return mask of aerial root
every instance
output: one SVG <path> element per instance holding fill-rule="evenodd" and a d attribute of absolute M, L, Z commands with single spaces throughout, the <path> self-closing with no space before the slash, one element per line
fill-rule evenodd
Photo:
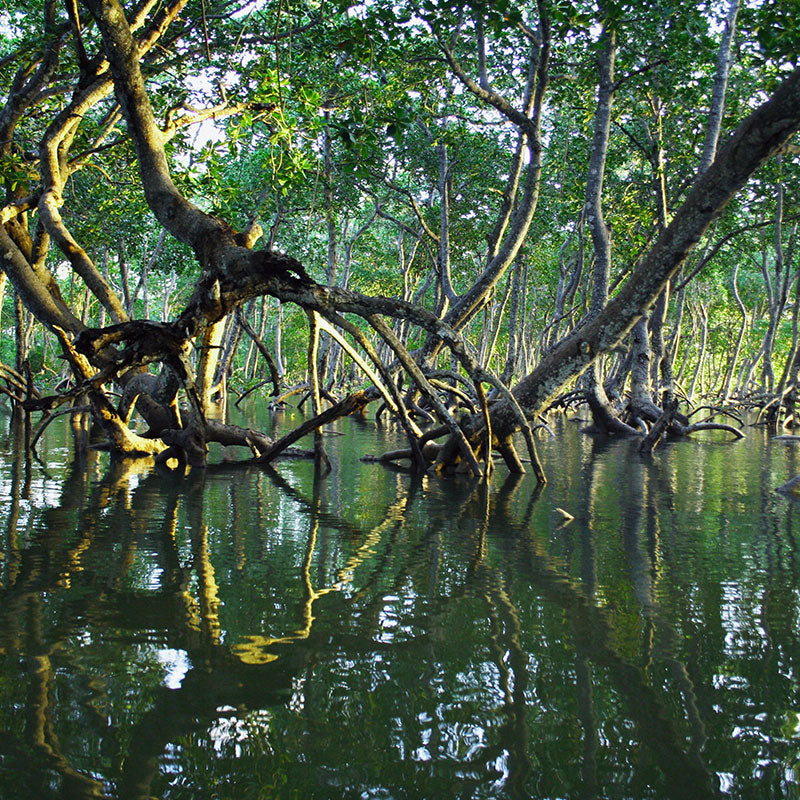
<path fill-rule="evenodd" d="M 260 456 L 257 460 L 258 463 L 268 463 L 282 453 L 291 445 L 307 434 L 318 430 L 321 426 L 358 411 L 371 401 L 371 397 L 367 391 L 358 391 L 346 397 L 338 403 L 305 422 L 283 437 L 270 445 Z"/>
<path fill-rule="evenodd" d="M 422 450 L 426 471 L 440 474 L 470 472 L 470 466 L 461 458 L 459 445 L 456 439 L 450 435 L 441 445 L 431 440 L 450 434 L 447 426 L 441 426 L 425 433 L 418 443 Z M 526 474 L 525 466 L 514 445 L 512 435 L 500 440 L 494 439 L 492 449 L 497 452 L 510 473 L 519 475 Z M 385 452 L 377 456 L 371 455 L 362 457 L 361 461 L 373 463 L 394 463 L 407 460 L 413 460 L 413 453 L 410 447 Z M 470 446 L 474 448 L 474 456 L 487 464 L 484 475 L 488 476 L 493 468 L 490 452 L 486 445 L 485 431 L 470 438 Z M 537 457 L 537 462 L 532 464 L 537 483 L 542 485 L 547 481 Z"/>
<path fill-rule="evenodd" d="M 498 450 L 504 462 L 509 470 L 512 474 L 525 474 L 525 469 L 521 460 L 515 448 L 511 436 L 498 443 Z"/>
<path fill-rule="evenodd" d="M 639 447 L 639 452 L 643 454 L 649 454 L 665 433 L 673 421 L 674 416 L 678 408 L 678 399 L 674 399 L 665 404 L 663 411 L 642 440 Z"/>
<path fill-rule="evenodd" d="M 687 419 L 690 419 L 701 411 L 707 411 L 712 412 L 702 421 L 707 422 L 717 416 L 726 416 L 734 420 L 739 426 L 743 427 L 745 423 L 741 416 L 730 409 L 719 405 L 701 405 L 694 409 L 687 415 Z"/>
<path fill-rule="evenodd" d="M 724 423 L 700 422 L 691 425 L 683 429 L 681 435 L 687 436 L 697 431 L 706 430 L 721 430 L 731 433 L 735 438 L 740 439 L 744 438 L 745 434 L 739 429 L 733 426 Z"/>
<path fill-rule="evenodd" d="M 57 327 L 54 330 L 62 346 L 66 358 L 70 364 L 74 374 L 82 379 L 81 391 L 77 395 L 85 394 L 89 399 L 94 416 L 99 422 L 116 452 L 126 456 L 155 456 L 168 446 L 159 439 L 149 439 L 132 432 L 118 414 L 103 390 L 103 381 L 98 379 L 101 374 L 90 365 L 87 358 L 77 351 L 64 330 Z"/>

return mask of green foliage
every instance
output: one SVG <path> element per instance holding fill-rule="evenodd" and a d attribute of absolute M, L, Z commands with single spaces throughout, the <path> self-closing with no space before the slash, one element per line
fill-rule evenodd
<path fill-rule="evenodd" d="M 451 271 L 456 292 L 465 291 L 486 264 L 486 240 L 495 223 L 517 139 L 517 129 L 455 79 L 441 51 L 446 43 L 469 76 L 480 76 L 478 39 L 485 37 L 485 71 L 490 86 L 518 109 L 522 104 L 532 33 L 544 26 L 551 30 L 551 76 L 543 120 L 542 189 L 536 216 L 521 255 L 529 265 L 528 320 L 534 326 L 546 325 L 563 267 L 581 251 L 585 266 L 593 256 L 582 215 L 596 104 L 600 25 L 617 34 L 616 92 L 602 204 L 613 233 L 614 281 L 627 274 L 656 236 L 655 147 L 664 151 L 668 214 L 680 205 L 692 183 L 704 137 L 718 43 L 727 3 L 688 4 L 665 0 L 647 5 L 626 0 L 597 4 L 576 0 L 518 4 L 503 0 L 379 0 L 366 6 L 299 4 L 263 3 L 233 12 L 224 3 L 189 0 L 178 24 L 143 62 L 155 115 L 161 125 L 224 101 L 242 105 L 238 113 L 173 131 L 166 147 L 175 184 L 194 203 L 241 229 L 255 216 L 275 231 L 275 246 L 300 258 L 317 281 L 327 279 L 329 235 L 336 236 L 337 280 L 342 280 L 345 255 L 352 243 L 349 285 L 362 292 L 398 296 L 405 290 L 397 243 L 401 229 L 407 255 L 422 218 L 434 237 L 423 234 L 405 283 L 408 292 L 422 285 L 435 259 L 442 207 L 438 148 L 447 150 Z M 152 255 L 160 231 L 145 203 L 135 156 L 123 121 L 107 126 L 115 100 L 109 95 L 84 114 L 69 151 L 76 167 L 65 188 L 62 217 L 76 239 L 121 290 L 120 255 L 123 251 L 133 284 Z M 769 164 L 716 226 L 715 237 L 744 228 L 703 270 L 717 318 L 726 321 L 713 345 L 720 348 L 738 318 L 729 287 L 733 264 L 739 262 L 739 288 L 747 308 L 754 308 L 764 290 L 763 276 L 751 253 L 774 260 L 774 227 L 747 228 L 774 218 L 777 182 L 784 183 L 785 217 L 796 215 L 800 184 L 794 163 Z M 800 11 L 793 0 L 779 4 L 747 4 L 741 11 L 724 127 L 727 131 L 797 58 Z M 8 196 L 23 196 L 39 185 L 36 156 L 45 128 L 67 101 L 78 79 L 75 47 L 64 48 L 52 85 L 16 126 L 13 146 L 0 151 L 0 177 Z M 0 11 L 0 83 L 10 87 L 19 64 L 34 67 L 67 18 L 61 7 L 46 21 L 44 3 L 9 0 Z M 151 315 L 168 276 L 178 275 L 172 309 L 190 294 L 199 269 L 188 248 L 168 239 L 150 267 Z M 296 373 L 305 367 L 304 319 L 287 312 L 284 346 Z M 71 301 L 80 305 L 83 287 L 59 271 L 58 278 Z M 99 33 L 88 18 L 82 34 L 87 53 L 97 52 Z M 587 267 L 574 302 L 578 308 L 587 300 Z M 379 208 L 380 212 L 355 244 L 349 240 Z M 62 257 L 53 254 L 46 267 L 55 271 Z M 432 305 L 433 288 L 422 301 Z M 89 312 L 100 319 L 96 301 Z"/>
<path fill-rule="evenodd" d="M 786 63 L 796 66 L 800 47 L 800 2 L 796 0 L 781 0 L 781 3 L 767 3 L 755 5 L 746 5 L 742 12 L 742 25 L 755 40 L 757 47 L 754 51 L 753 57 L 765 63 L 782 64 Z"/>

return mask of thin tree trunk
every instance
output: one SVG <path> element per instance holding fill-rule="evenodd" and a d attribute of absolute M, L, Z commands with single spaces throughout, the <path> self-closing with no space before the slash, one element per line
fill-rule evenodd
<path fill-rule="evenodd" d="M 283 312 L 283 306 L 280 300 L 278 300 L 275 318 L 275 326 L 274 330 L 275 344 L 275 362 L 278 374 L 282 380 L 286 373 L 285 363 L 282 350 L 282 334 Z"/>
<path fill-rule="evenodd" d="M 103 279 L 108 283 L 109 277 L 109 249 L 107 245 L 103 246 L 102 267 L 102 271 Z M 104 305 L 99 303 L 98 323 L 98 327 L 104 327 L 106 324 L 107 311 Z"/>
<path fill-rule="evenodd" d="M 444 49 L 445 56 L 453 72 L 466 88 L 480 99 L 492 105 L 517 126 L 520 132 L 519 147 L 513 159 L 496 228 L 491 237 L 486 267 L 471 287 L 458 298 L 444 320 L 457 331 L 463 329 L 480 309 L 488 295 L 505 272 L 513 263 L 526 237 L 538 203 L 541 172 L 541 119 L 549 72 L 550 44 L 549 20 L 542 18 L 540 39 L 532 43 L 526 88 L 521 111 L 510 106 L 508 102 L 491 89 L 482 88 L 470 78 L 450 50 Z M 519 180 L 526 150 L 529 158 L 521 198 L 517 199 Z M 426 347 L 428 356 L 435 352 L 436 346 L 432 344 Z"/>
<path fill-rule="evenodd" d="M 120 237 L 117 244 L 118 261 L 118 265 L 123 293 L 123 303 L 125 309 L 131 309 L 131 296 L 127 260 L 126 256 L 124 239 Z"/>
<path fill-rule="evenodd" d="M 650 378 L 651 351 L 649 345 L 649 336 L 646 316 L 642 316 L 634 326 L 631 335 L 631 391 L 630 404 L 634 416 L 654 422 L 652 410 L 653 405 Z"/>
<path fill-rule="evenodd" d="M 28 312 L 23 303 L 18 293 L 15 292 L 14 297 L 15 323 L 15 343 L 16 347 L 15 368 L 19 374 L 23 374 L 27 362 L 29 357 L 30 341 L 30 331 L 27 321 Z"/>
<path fill-rule="evenodd" d="M 736 343 L 726 373 L 720 399 L 724 404 L 729 399 L 731 391 L 731 385 L 741 351 L 747 324 L 747 312 L 739 294 L 737 281 L 739 266 L 738 260 L 732 274 L 731 282 L 732 294 L 742 319 L 740 325 L 736 340 Z"/>
<path fill-rule="evenodd" d="M 673 379 L 670 359 L 665 357 L 664 330 L 672 283 L 668 282 L 656 302 L 650 318 L 651 355 L 650 378 L 653 393 L 658 394 L 659 384 L 663 385 L 665 406 L 671 405 L 673 394 Z M 651 163 L 654 194 L 656 201 L 657 222 L 659 234 L 666 228 L 668 220 L 666 174 L 663 140 L 663 103 L 660 97 L 655 96 L 651 102 L 655 131 L 655 135 L 651 136 Z"/>
<path fill-rule="evenodd" d="M 450 176 L 447 144 L 440 140 L 436 147 L 439 172 L 438 185 L 440 200 L 440 225 L 437 258 L 437 266 L 439 278 L 439 302 L 434 310 L 438 317 L 444 316 L 452 302 L 456 301 L 456 295 L 452 285 L 451 276 L 450 253 Z"/>
<path fill-rule="evenodd" d="M 236 311 L 242 327 L 251 339 L 251 343 L 256 346 L 267 364 L 273 384 L 273 395 L 278 396 L 280 392 L 281 377 L 278 372 L 276 364 L 268 348 L 260 336 L 247 321 L 242 311 Z"/>
<path fill-rule="evenodd" d="M 610 132 L 611 114 L 615 91 L 614 66 L 616 51 L 615 31 L 603 29 L 600 40 L 602 45 L 598 63 L 599 77 L 597 106 L 595 116 L 594 134 L 587 178 L 585 209 L 585 218 L 590 230 L 594 249 L 594 263 L 592 275 L 592 290 L 588 315 L 590 319 L 596 317 L 607 303 L 611 261 L 611 245 L 609 229 L 605 221 L 602 206 L 602 192 Z"/>
<path fill-rule="evenodd" d="M 164 289 L 161 316 L 162 321 L 166 322 L 169 318 L 171 305 L 170 302 L 170 298 L 177 282 L 177 275 L 175 272 L 171 272 L 166 280 Z"/>
<path fill-rule="evenodd" d="M 326 274 L 326 284 L 335 285 L 338 268 L 338 236 L 336 215 L 334 210 L 332 145 L 329 124 L 330 112 L 326 111 L 325 116 L 326 123 L 323 129 L 323 177 L 325 213 L 327 236 Z M 328 361 L 332 344 L 331 338 L 325 333 L 320 339 L 318 350 L 319 366 L 319 375 L 326 374 Z"/>
<path fill-rule="evenodd" d="M 491 369 L 491 365 L 494 355 L 500 331 L 501 325 L 505 315 L 505 309 L 511 292 L 512 284 L 512 276 L 508 274 L 504 294 L 501 300 L 495 302 L 489 322 L 486 340 L 486 345 L 479 360 L 485 369 Z"/>
<path fill-rule="evenodd" d="M 774 346 L 781 319 L 788 297 L 788 292 L 791 269 L 791 259 L 787 260 L 783 243 L 784 189 L 783 180 L 778 183 L 773 241 L 774 257 L 774 283 L 770 280 L 769 271 L 766 264 L 766 258 L 762 263 L 762 271 L 768 284 L 769 310 L 769 323 L 763 346 L 762 383 L 767 392 L 773 392 L 775 381 L 773 359 Z"/>
<path fill-rule="evenodd" d="M 520 317 L 522 285 L 522 274 L 523 268 L 522 259 L 518 258 L 512 272 L 512 283 L 508 323 L 508 344 L 506 362 L 501 377 L 503 383 L 508 383 L 517 370 L 519 355 L 521 334 L 520 325 Z"/>
<path fill-rule="evenodd" d="M 258 333 L 259 339 L 263 340 L 264 339 L 267 327 L 269 298 L 265 296 L 261 298 Z M 275 358 L 275 366 L 276 372 L 279 377 L 282 377 L 277 360 Z M 253 369 L 253 377 L 255 377 L 256 371 L 256 365 L 254 362 Z"/>
<path fill-rule="evenodd" d="M 3 330 L 2 325 L 2 315 L 5 296 L 7 284 L 7 275 L 4 271 L 0 270 L 0 336 Z"/>
<path fill-rule="evenodd" d="M 600 38 L 601 49 L 598 58 L 598 94 L 594 125 L 594 133 L 587 177 L 584 215 L 591 234 L 594 253 L 590 304 L 586 318 L 590 320 L 598 316 L 606 305 L 608 300 L 611 260 L 611 246 L 610 231 L 605 221 L 602 205 L 602 193 L 610 132 L 611 114 L 615 93 L 614 70 L 616 51 L 615 31 L 603 28 Z M 595 427 L 605 432 L 610 432 L 609 424 L 615 417 L 603 388 L 601 359 L 596 359 L 584 377 Z"/>
<path fill-rule="evenodd" d="M 697 307 L 701 325 L 701 331 L 700 350 L 690 389 L 688 393 L 690 401 L 693 400 L 698 382 L 705 362 L 708 333 L 708 314 L 707 309 L 702 302 L 699 302 Z"/>
<path fill-rule="evenodd" d="M 142 294 L 143 305 L 142 318 L 149 319 L 149 295 L 147 281 L 148 276 L 162 250 L 167 234 L 166 229 L 162 229 L 152 254 L 143 267 L 139 281 L 131 297 L 131 307 L 127 309 L 129 314 L 132 314 L 133 307 L 140 293 Z"/>
<path fill-rule="evenodd" d="M 736 28 L 736 20 L 741 0 L 730 0 L 730 2 L 718 51 L 715 76 L 703 150 L 698 170 L 699 175 L 703 174 L 710 166 L 717 152 L 729 75 L 732 61 L 732 44 Z"/>
<path fill-rule="evenodd" d="M 373 211 L 367 221 L 346 241 L 340 283 L 341 288 L 348 289 L 352 265 L 353 253 L 355 244 L 374 222 L 377 217 L 377 212 Z M 330 391 L 336 384 L 336 378 L 342 358 L 342 349 L 338 343 L 331 341 L 330 346 L 330 354 L 328 358 L 328 367 L 324 382 Z M 406 273 L 404 271 L 404 282 Z M 414 252 L 417 250 L 415 245 Z"/>
<path fill-rule="evenodd" d="M 676 317 L 672 336 L 668 348 L 668 357 L 670 360 L 670 369 L 673 373 L 681 340 L 682 326 L 684 316 L 686 292 L 685 286 L 678 291 L 676 303 Z"/>

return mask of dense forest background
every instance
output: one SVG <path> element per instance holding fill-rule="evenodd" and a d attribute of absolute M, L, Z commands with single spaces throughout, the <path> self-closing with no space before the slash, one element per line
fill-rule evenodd
<path fill-rule="evenodd" d="M 493 2 L 345 3 L 176 1 L 120 4 L 115 0 L 19 3 L 9 0 L 0 12 L 0 176 L 4 197 L 0 213 L 1 389 L 13 403 L 50 414 L 68 408 L 78 430 L 95 420 L 116 450 L 204 462 L 207 441 L 244 445 L 262 461 L 278 450 L 258 432 L 226 424 L 220 398 L 257 390 L 268 400 L 309 396 L 319 421 L 378 402 L 405 427 L 413 461 L 481 472 L 489 440 L 511 469 L 524 469 L 510 436 L 522 428 L 535 466 L 532 431 L 545 409 L 588 402 L 598 431 L 639 436 L 651 447 L 663 430 L 682 435 L 699 427 L 691 409 L 711 405 L 735 426 L 737 409 L 754 409 L 778 431 L 792 424 L 799 368 L 800 261 L 797 242 L 800 12 L 796 2 L 758 3 Z M 148 425 L 129 426 L 133 404 Z"/>

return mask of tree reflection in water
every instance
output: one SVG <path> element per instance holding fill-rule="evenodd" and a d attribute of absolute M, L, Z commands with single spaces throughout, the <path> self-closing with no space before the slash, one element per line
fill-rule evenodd
<path fill-rule="evenodd" d="M 362 423 L 330 448 L 335 470 L 323 479 L 304 463 L 263 471 L 223 466 L 180 476 L 133 462 L 112 463 L 91 449 L 75 455 L 60 473 L 57 459 L 44 471 L 25 457 L 20 421 L 10 421 L 2 451 L 15 454 L 2 463 L 4 529 L 0 615 L 0 719 L 7 734 L 0 745 L 0 794 L 4 797 L 597 797 L 705 797 L 766 787 L 766 797 L 793 790 L 798 698 L 792 679 L 798 654 L 794 509 L 771 494 L 771 452 L 746 453 L 712 444 L 679 445 L 642 461 L 626 443 L 593 442 L 566 431 L 542 455 L 564 465 L 543 492 L 526 476 L 446 485 L 360 464 L 353 454 L 375 431 Z M 567 506 L 576 520 L 564 528 L 551 510 Z M 750 484 L 734 492 L 722 479 L 734 475 Z"/>

